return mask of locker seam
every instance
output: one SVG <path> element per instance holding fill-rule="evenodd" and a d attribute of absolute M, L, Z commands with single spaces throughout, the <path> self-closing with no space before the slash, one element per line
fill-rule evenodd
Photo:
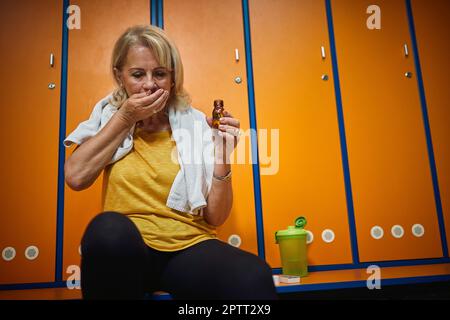
<path fill-rule="evenodd" d="M 151 25 L 157 25 L 158 16 L 157 15 L 157 5 L 156 0 L 150 0 L 150 21 Z"/>
<path fill-rule="evenodd" d="M 163 0 L 150 0 L 150 10 L 151 16 L 150 14 L 151 19 L 150 23 L 155 26 L 160 27 L 158 28 L 164 29 L 164 25 L 163 20 L 164 20 L 163 15 Z"/>
<path fill-rule="evenodd" d="M 254 89 L 253 66 L 252 57 L 251 38 L 250 17 L 248 0 L 242 0 L 243 25 L 244 29 L 245 56 L 246 62 L 247 86 L 248 102 L 251 133 L 250 137 L 252 150 L 253 185 L 254 191 L 255 210 L 256 222 L 257 239 L 258 255 L 261 259 L 266 260 L 265 253 L 264 228 L 260 178 L 258 145 L 257 134 L 256 106 Z"/>
<path fill-rule="evenodd" d="M 56 223 L 57 227 L 56 232 L 56 248 L 55 271 L 55 282 L 62 281 L 63 273 L 63 258 L 64 250 L 63 246 L 64 240 L 64 205 L 65 201 L 64 192 L 65 182 L 64 176 L 65 148 L 63 144 L 66 133 L 67 92 L 67 77 L 68 55 L 68 39 L 69 35 L 66 23 L 68 16 L 67 9 L 70 4 L 70 0 L 63 0 L 62 31 L 61 67 L 61 79 L 60 102 L 60 118 L 59 139 L 58 172 L 57 212 L 57 218 Z"/>

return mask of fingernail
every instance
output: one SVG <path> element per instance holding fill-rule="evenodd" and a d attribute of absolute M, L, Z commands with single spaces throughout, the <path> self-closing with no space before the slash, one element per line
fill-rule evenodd
<path fill-rule="evenodd" d="M 220 125 L 219 124 L 219 129 L 224 129 L 225 127 L 226 126 Z"/>
<path fill-rule="evenodd" d="M 224 119 L 223 117 L 219 119 L 221 123 L 225 123 L 225 117 Z"/>

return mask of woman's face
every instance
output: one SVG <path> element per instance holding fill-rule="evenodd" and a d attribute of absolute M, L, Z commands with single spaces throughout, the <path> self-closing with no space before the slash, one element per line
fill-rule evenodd
<path fill-rule="evenodd" d="M 148 92 L 149 91 L 153 92 L 160 88 L 166 90 L 171 94 L 172 80 L 172 72 L 164 67 L 160 66 L 152 52 L 149 48 L 139 45 L 130 47 L 125 63 L 121 70 L 115 70 L 116 76 L 127 92 L 128 96 L 138 93 Z"/>

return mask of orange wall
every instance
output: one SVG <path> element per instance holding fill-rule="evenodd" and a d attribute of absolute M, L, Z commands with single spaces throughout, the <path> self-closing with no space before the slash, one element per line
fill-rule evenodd
<path fill-rule="evenodd" d="M 405 259 L 436 258 L 442 256 L 436 209 L 419 96 L 414 65 L 413 55 L 405 57 L 402 51 L 404 43 L 408 45 L 412 54 L 405 3 L 403 0 L 393 0 L 379 1 L 378 5 L 382 8 L 382 24 L 380 30 L 369 30 L 365 23 L 365 17 L 357 14 L 364 11 L 371 3 L 365 0 L 335 0 L 333 4 L 334 27 L 341 85 L 342 102 L 346 133 L 356 226 L 361 261 L 371 261 Z M 386 235 L 381 239 L 374 239 L 369 232 L 375 226 L 381 227 Z M 414 224 L 421 224 L 425 230 L 423 237 L 415 237 L 410 230 Z M 396 225 L 401 226 L 404 230 L 404 237 L 396 238 L 391 235 L 391 228 Z M 412 78 L 404 77 L 407 71 L 414 73 Z"/>
<path fill-rule="evenodd" d="M 445 0 L 441 0 L 433 1 L 433 6 L 430 6 L 428 2 L 424 0 L 412 0 L 412 7 L 415 23 L 421 66 L 423 75 L 424 89 L 427 101 L 427 107 L 436 164 L 437 175 L 439 182 L 440 196 L 445 225 L 445 230 L 447 230 L 447 246 L 450 247 L 450 145 L 449 141 L 450 133 L 449 118 L 450 120 L 450 110 L 448 106 L 448 101 L 450 101 L 450 92 L 448 89 L 448 73 L 450 70 L 450 62 L 448 58 L 448 52 L 450 52 L 450 44 L 448 40 L 450 37 L 450 29 L 448 25 L 450 18 L 449 2 Z"/>
<path fill-rule="evenodd" d="M 110 61 L 113 47 L 116 40 L 129 26 L 136 24 L 144 24 L 150 22 L 150 12 L 149 1 L 145 0 L 124 1 L 120 0 L 79 0 L 74 2 L 81 8 L 82 25 L 80 30 L 70 31 L 69 40 L 68 68 L 67 119 L 67 134 L 73 131 L 80 122 L 88 118 L 95 103 L 111 92 L 114 87 L 112 72 L 110 70 Z M 81 238 L 85 228 L 90 220 L 101 211 L 101 198 L 102 176 L 89 188 L 81 192 L 75 192 L 65 185 L 64 243 L 63 270 L 67 271 L 68 265 L 80 265 L 80 258 L 79 249 Z M 66 158 L 73 152 L 74 148 L 70 148 L 66 154 Z M 71 275 L 66 273 L 65 277 Z"/>
<path fill-rule="evenodd" d="M 246 80 L 239 84 L 233 80 L 237 77 L 245 78 L 246 69 L 245 58 L 245 48 L 243 34 L 243 22 L 241 16 L 234 13 L 241 11 L 241 0 L 224 1 L 220 0 L 165 0 L 164 5 L 164 28 L 176 43 L 184 62 L 186 88 L 192 98 L 192 104 L 210 117 L 214 99 L 223 99 L 226 109 L 236 118 L 240 119 L 242 129 L 246 131 L 250 128 L 247 97 Z M 225 224 L 218 229 L 218 234 L 220 238 L 226 241 L 232 236 L 239 237 L 242 249 L 257 253 L 257 245 L 252 167 L 248 161 L 241 164 L 236 162 L 232 165 L 233 177 L 232 182 L 234 193 L 233 205 L 230 217 Z M 249 144 L 249 138 L 243 137 L 239 143 L 244 146 Z M 240 55 L 239 61 L 235 60 L 235 49 L 239 49 Z"/>
<path fill-rule="evenodd" d="M 4 1 L 0 2 L 0 35 L 2 68 L 0 78 L 2 97 L 0 111 L 0 130 L 4 148 L 0 154 L 0 192 L 1 196 L 0 235 L 0 252 L 9 247 L 15 248 L 16 256 L 11 262 L 0 258 L 0 284 L 39 282 L 50 282 L 54 280 L 54 274 L 56 239 L 56 219 L 58 162 L 59 108 L 60 91 L 62 3 L 58 0 L 40 2 L 28 0 L 12 2 Z M 36 246 L 40 252 L 35 260 L 26 259 L 25 250 L 30 246 Z M 49 61 L 51 52 L 56 56 L 54 68 L 50 67 Z M 52 90 L 48 89 L 49 83 L 55 83 L 56 87 Z M 40 23 L 32 18 L 39 15 Z M 29 30 L 33 30 L 32 37 Z"/>
<path fill-rule="evenodd" d="M 339 133 L 334 92 L 325 6 L 324 1 L 285 1 L 255 0 L 250 2 L 250 16 L 252 37 L 256 108 L 258 129 L 279 130 L 279 169 L 274 175 L 269 169 L 261 177 L 261 182 L 266 252 L 267 261 L 274 267 L 280 267 L 279 247 L 275 243 L 275 232 L 294 224 L 295 218 L 304 215 L 307 219 L 306 229 L 312 233 L 314 238 L 308 249 L 309 264 L 317 265 L 347 263 L 352 262 L 345 196 L 345 189 L 339 141 Z M 321 233 L 326 229 L 333 230 L 336 239 L 330 244 L 321 240 Z M 321 58 L 321 45 L 325 47 L 326 59 Z M 323 74 L 329 75 L 329 80 L 324 82 L 321 78 Z M 278 21 L 278 23 L 266 23 L 269 21 Z"/>

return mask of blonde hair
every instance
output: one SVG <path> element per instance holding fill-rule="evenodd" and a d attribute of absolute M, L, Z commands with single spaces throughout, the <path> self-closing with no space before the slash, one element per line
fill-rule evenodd
<path fill-rule="evenodd" d="M 111 62 L 111 68 L 114 75 L 114 68 L 121 70 L 125 63 L 128 52 L 131 47 L 135 45 L 141 45 L 147 47 L 151 50 L 159 64 L 164 67 L 172 70 L 172 80 L 174 83 L 167 105 L 171 105 L 179 110 L 183 110 L 187 108 L 190 102 L 190 98 L 183 86 L 184 79 L 183 66 L 179 52 L 174 43 L 171 41 L 163 30 L 157 27 L 149 25 L 138 25 L 129 28 L 122 34 L 116 42 L 113 51 Z M 113 91 L 110 103 L 119 108 L 128 97 L 124 88 L 120 87 L 116 77 L 113 76 L 118 87 Z"/>

